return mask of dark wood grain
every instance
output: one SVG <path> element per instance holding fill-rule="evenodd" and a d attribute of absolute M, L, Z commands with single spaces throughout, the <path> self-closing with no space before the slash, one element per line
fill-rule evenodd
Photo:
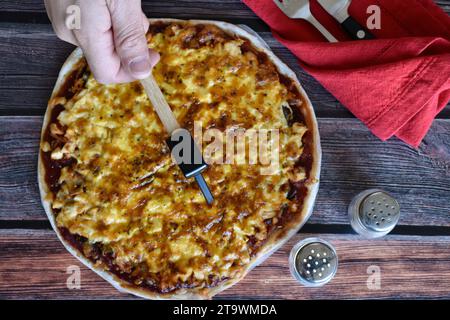
<path fill-rule="evenodd" d="M 450 226 L 450 202 L 448 201 L 450 192 L 450 120 L 436 120 L 432 129 L 426 138 L 421 149 L 415 150 L 396 139 L 385 143 L 380 141 L 369 132 L 367 128 L 356 119 L 319 119 L 319 125 L 322 138 L 323 158 L 321 184 L 317 203 L 310 224 L 348 224 L 346 209 L 351 199 L 359 192 L 368 188 L 379 187 L 391 192 L 399 199 L 402 209 L 400 225 L 427 226 Z M 36 174 L 37 155 L 42 117 L 0 117 L 0 220 L 45 220 L 46 218 L 40 204 Z"/>
<path fill-rule="evenodd" d="M 241 282 L 217 296 L 218 299 L 226 298 L 281 299 L 314 299 L 393 298 L 397 299 L 408 298 L 450 298 L 450 270 L 447 266 L 450 262 L 450 237 L 432 237 L 388 236 L 380 240 L 366 240 L 350 235 L 320 235 L 324 239 L 330 241 L 336 248 L 339 259 L 339 268 L 335 278 L 328 284 L 321 288 L 306 288 L 298 284 L 290 275 L 288 265 L 289 252 L 296 242 L 311 235 L 298 234 L 260 266 L 251 271 Z M 69 254 L 56 237 L 52 230 L 16 230 L 0 230 L 0 299 L 77 299 L 81 298 L 98 299 L 134 299 L 131 295 L 121 293 L 84 266 Z M 67 267 L 76 265 L 80 267 L 81 274 L 81 289 L 69 290 L 66 285 L 68 276 Z M 381 269 L 381 286 L 379 290 L 369 290 L 367 286 L 367 268 L 374 265 Z"/>
<path fill-rule="evenodd" d="M 54 34 L 50 25 L 41 25 L 0 23 L 0 73 L 0 115 L 20 115 L 25 114 L 42 115 L 45 111 L 46 106 L 61 66 L 74 47 L 59 40 Z M 294 56 L 268 33 L 264 31 L 261 35 L 273 49 L 275 53 L 295 71 L 314 105 L 319 116 L 334 117 L 353 117 L 350 113 L 326 90 L 312 77 L 300 68 Z"/>
<path fill-rule="evenodd" d="M 166 1 L 142 0 L 144 12 L 158 14 L 166 14 L 178 15 L 182 14 L 194 16 L 230 17 L 230 16 L 249 19 L 250 18 L 256 18 L 256 16 L 243 4 L 241 0 L 168 0 Z M 29 0 L 2 0 L 0 3 L 0 11 L 12 13 L 17 12 L 21 13 L 25 12 L 38 13 L 44 13 L 45 9 L 43 1 Z M 450 13 L 450 0 L 435 0 L 435 3 L 441 7 L 445 12 Z"/>
<path fill-rule="evenodd" d="M 321 185 L 313 215 L 304 229 L 330 241 L 336 246 L 340 261 L 339 273 L 331 283 L 320 289 L 308 289 L 297 284 L 289 274 L 287 259 L 290 250 L 295 242 L 311 234 L 299 234 L 262 265 L 256 268 L 239 284 L 221 294 L 218 298 L 290 299 L 415 298 L 450 298 L 450 135 L 450 105 L 441 113 L 418 150 L 413 149 L 396 139 L 385 143 L 378 140 L 314 79 L 299 67 L 294 56 L 273 38 L 267 26 L 239 0 L 172 0 L 166 1 L 144 0 L 143 7 L 148 16 L 224 20 L 232 23 L 248 25 L 258 32 L 280 58 L 295 71 L 313 103 L 319 120 L 323 151 L 323 159 Z M 45 108 L 61 65 L 74 47 L 57 39 L 50 26 L 42 0 L 1 0 L 0 6 L 0 299 L 135 299 L 131 296 L 120 293 L 80 263 L 67 252 L 51 230 L 40 203 L 36 172 L 40 129 Z M 391 192 L 401 203 L 401 221 L 391 235 L 379 240 L 365 240 L 351 234 L 347 216 L 347 207 L 352 197 L 361 190 L 377 186 Z M 379 266 L 382 272 L 381 289 L 373 291 L 366 288 L 367 268 L 370 264 Z M 67 266 L 76 265 L 81 268 L 82 284 L 81 290 L 70 290 L 66 288 Z M 450 0 L 437 0 L 437 4 L 450 15 Z"/>
<path fill-rule="evenodd" d="M 0 23 L 0 75 L 0 115 L 43 115 L 59 71 L 61 66 L 74 47 L 71 45 L 61 41 L 56 37 L 50 25 L 46 24 Z M 316 80 L 302 69 L 297 62 L 296 57 L 287 49 L 274 39 L 270 32 L 258 32 L 268 44 L 277 56 L 289 66 L 297 75 L 313 104 L 318 117 L 341 118 L 351 118 L 354 116 Z M 450 105 L 439 114 L 437 118 L 450 118 Z"/>
<path fill-rule="evenodd" d="M 151 0 L 143 0 L 142 5 L 145 12 L 158 14 L 160 13 L 177 15 L 182 14 L 186 14 L 206 16 L 237 17 L 249 18 L 256 17 L 246 6 L 241 0 L 169 0 L 165 1 Z M 40 13 L 45 13 L 44 1 L 28 0 L 3 0 L 0 4 L 0 11 L 8 12 L 12 13 L 17 12 L 21 13 L 25 12 Z"/>

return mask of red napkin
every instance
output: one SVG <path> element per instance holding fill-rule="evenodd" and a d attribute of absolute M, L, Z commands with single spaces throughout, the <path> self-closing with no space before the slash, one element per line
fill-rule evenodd
<path fill-rule="evenodd" d="M 351 41 L 339 25 L 315 0 L 311 0 L 311 9 L 316 18 L 342 42 L 330 44 L 312 25 L 303 20 L 293 20 L 284 15 L 272 0 L 242 0 L 270 26 L 275 37 L 297 56 L 302 67 L 314 77 L 357 117 L 367 125 L 372 132 L 382 140 L 386 140 L 394 135 L 410 145 L 418 147 L 431 125 L 434 118 L 446 105 L 450 98 L 450 18 L 431 0 L 353 0 L 349 10 L 350 14 L 363 26 L 370 15 L 366 13 L 368 6 L 377 4 L 381 10 L 381 30 L 371 30 L 377 39 L 365 41 Z"/>

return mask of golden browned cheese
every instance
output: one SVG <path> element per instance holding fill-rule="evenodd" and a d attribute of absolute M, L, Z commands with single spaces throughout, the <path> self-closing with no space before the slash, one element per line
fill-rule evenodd
<path fill-rule="evenodd" d="M 161 292 L 170 292 L 180 287 L 208 287 L 237 276 L 249 262 L 258 249 L 270 236 L 272 227 L 277 225 L 283 211 L 300 214 L 302 203 L 288 200 L 289 181 L 302 181 L 305 177 L 305 169 L 294 165 L 303 152 L 302 138 L 307 129 L 301 121 L 288 126 L 282 106 L 295 97 L 280 80 L 276 68 L 267 60 L 263 65 L 253 50 L 243 50 L 244 40 L 234 37 L 216 37 L 223 31 L 208 25 L 203 37 L 192 40 L 198 34 L 198 29 L 177 23 L 162 29 L 149 38 L 149 46 L 161 53 L 161 60 L 154 70 L 155 77 L 180 124 L 192 130 L 194 121 L 201 121 L 204 130 L 214 128 L 223 131 L 228 128 L 261 129 L 278 129 L 280 134 L 280 169 L 272 175 L 261 175 L 261 164 L 217 164 L 209 167 L 204 176 L 215 198 L 213 206 L 207 206 L 195 182 L 184 177 L 178 167 L 173 164 L 164 140 L 167 136 L 140 84 L 101 85 L 90 75 L 84 88 L 63 104 L 65 108 L 58 117 L 59 124 L 51 124 L 50 129 L 56 135 L 63 129 L 64 145 L 51 150 L 51 160 L 74 158 L 73 164 L 62 169 L 59 179 L 60 186 L 52 202 L 58 227 L 87 239 L 84 254 L 91 257 L 91 244 L 100 249 L 122 273 L 128 274 L 135 284 L 154 288 Z M 50 145 L 44 141 L 42 145 L 43 151 L 48 151 Z"/>

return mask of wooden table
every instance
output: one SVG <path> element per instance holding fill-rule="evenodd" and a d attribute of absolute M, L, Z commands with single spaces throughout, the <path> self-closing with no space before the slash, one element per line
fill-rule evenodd
<path fill-rule="evenodd" d="M 165 17 L 215 19 L 247 24 L 258 32 L 268 43 L 276 54 L 295 71 L 312 101 L 318 117 L 323 149 L 322 177 L 320 190 L 313 215 L 301 232 L 263 264 L 255 269 L 240 283 L 219 295 L 218 298 L 285 298 L 292 299 L 345 298 L 450 298 L 450 105 L 441 113 L 418 150 L 412 149 L 395 138 L 385 143 L 376 138 L 315 80 L 301 69 L 290 52 L 274 40 L 266 26 L 238 0 L 200 0 L 194 1 L 167 0 L 163 1 L 145 1 L 144 8 L 149 17 Z M 40 203 L 36 176 L 39 136 L 45 108 L 61 64 L 73 48 L 57 39 L 53 32 L 46 16 L 42 0 L 1 0 L 0 5 L 0 244 L 0 299 L 56 299 L 109 298 L 132 299 L 131 295 L 121 294 L 92 272 L 83 266 L 64 249 L 51 229 Z M 391 234 L 379 240 L 364 240 L 352 232 L 347 216 L 347 207 L 352 197 L 362 190 L 373 187 L 380 187 L 389 191 L 400 201 L 402 213 L 399 224 Z M 318 236 L 335 244 L 340 260 L 339 270 L 334 280 L 323 288 L 308 289 L 297 284 L 289 274 L 287 260 L 289 252 L 295 242 L 308 236 Z M 68 266 L 81 266 L 81 289 L 69 290 L 66 285 Z M 381 287 L 370 290 L 367 285 L 369 266 L 378 266 L 381 271 Z M 450 1 L 436 1 L 450 13 Z"/>

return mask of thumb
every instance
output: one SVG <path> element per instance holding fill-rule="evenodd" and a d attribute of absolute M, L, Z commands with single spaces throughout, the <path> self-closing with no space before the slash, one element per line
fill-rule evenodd
<path fill-rule="evenodd" d="M 142 17 L 141 0 L 128 0 L 126 1 L 116 0 L 107 2 L 111 15 L 111 19 L 114 36 L 114 43 L 116 51 L 121 61 L 121 67 L 135 79 L 142 79 L 150 75 L 151 69 L 157 60 L 154 53 L 149 51 L 146 36 L 145 37 L 147 24 L 143 23 Z"/>

